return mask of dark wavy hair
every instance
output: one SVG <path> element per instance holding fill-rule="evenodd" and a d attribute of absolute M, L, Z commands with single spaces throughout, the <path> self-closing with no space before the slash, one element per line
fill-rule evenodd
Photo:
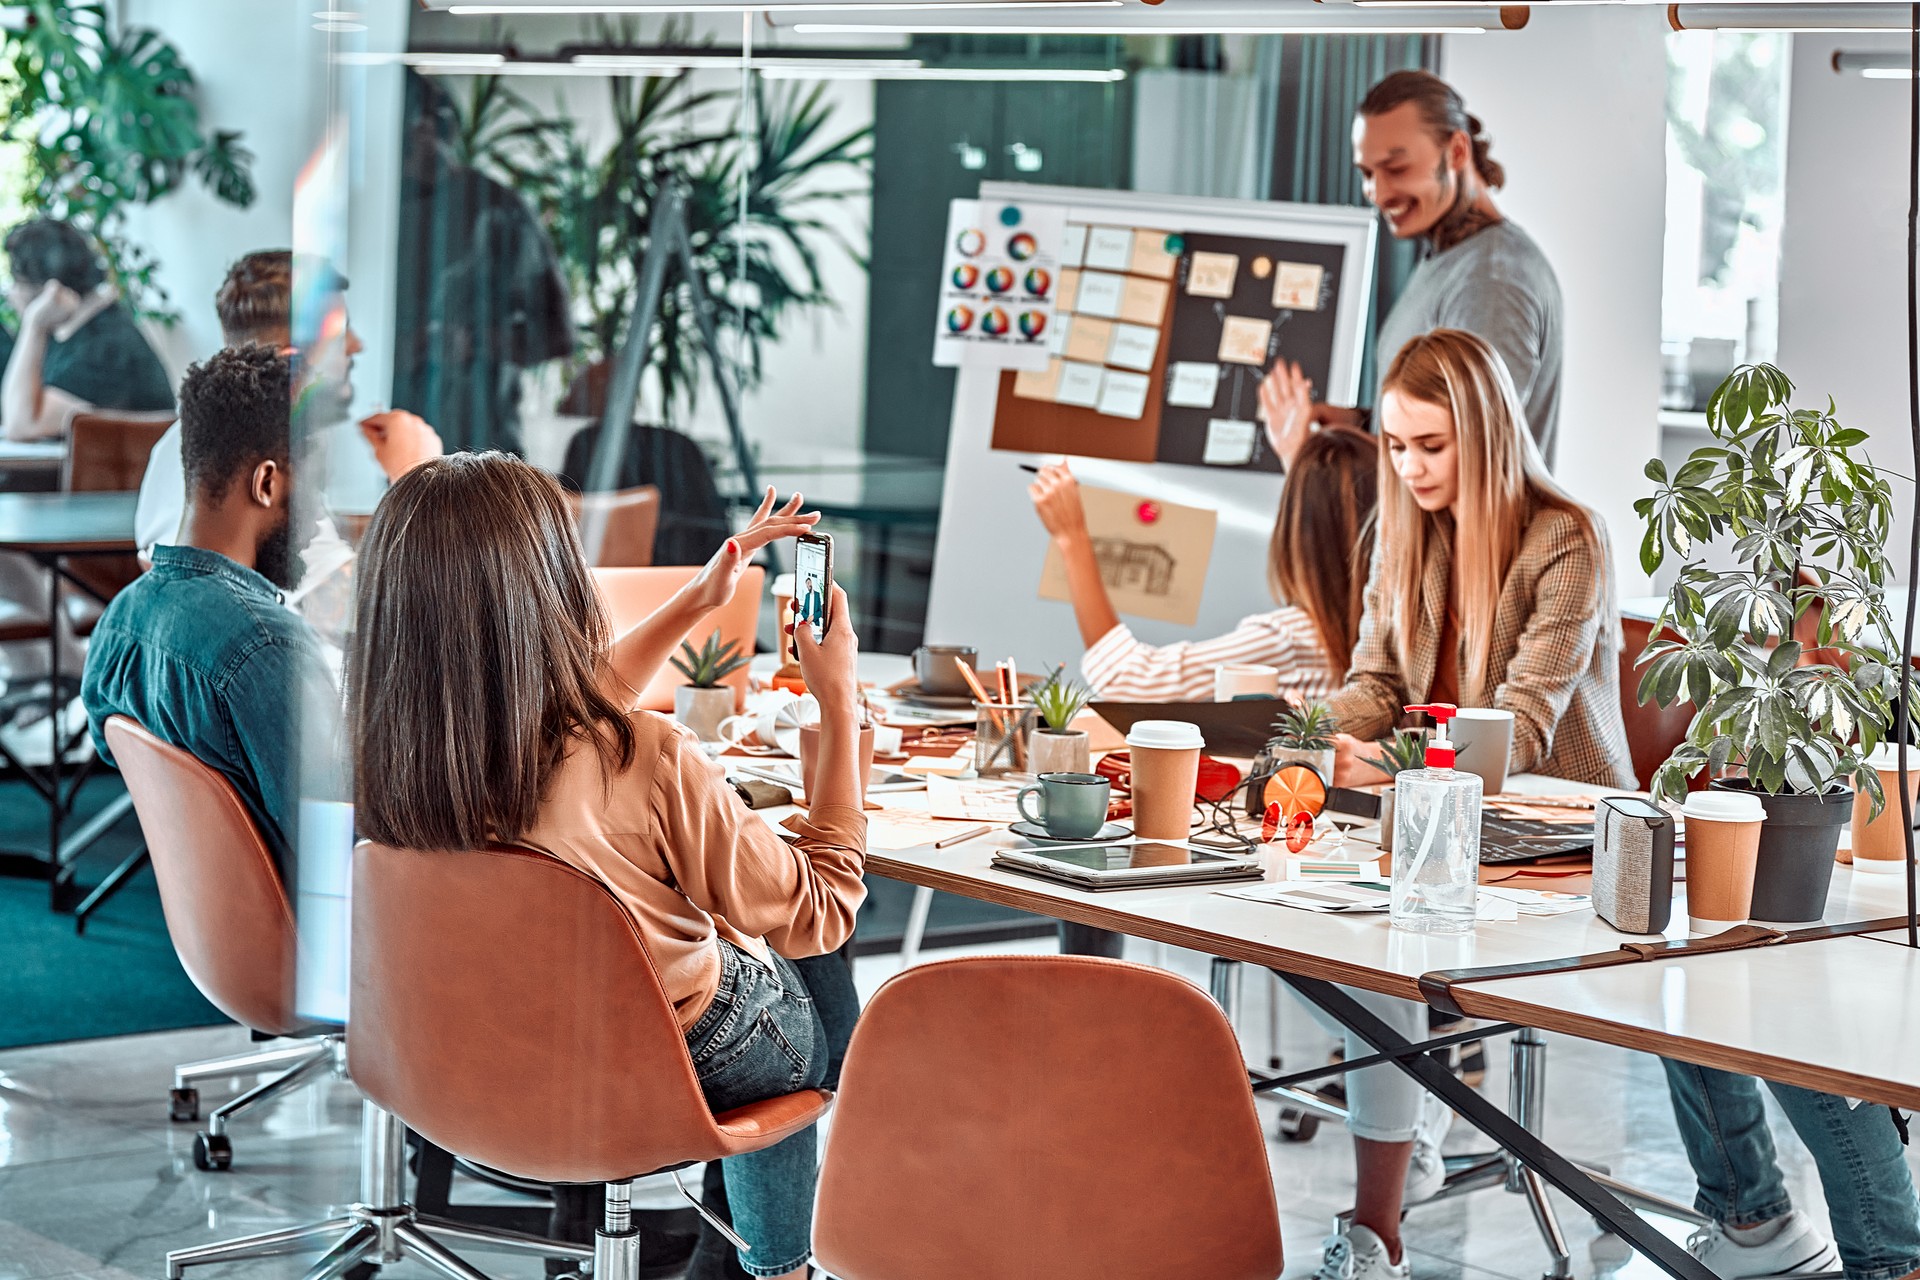
<path fill-rule="evenodd" d="M 1424 70 L 1403 70 L 1392 73 L 1374 85 L 1359 105 L 1357 114 L 1368 117 L 1384 114 L 1408 103 L 1414 104 L 1433 137 L 1444 147 L 1455 133 L 1464 133 L 1471 144 L 1473 163 L 1482 180 L 1493 189 L 1504 187 L 1504 167 L 1490 157 L 1491 142 L 1480 119 L 1467 111 L 1462 95 L 1440 77 Z"/>
<path fill-rule="evenodd" d="M 51 219 L 35 219 L 17 225 L 7 233 L 4 244 L 13 277 L 25 285 L 38 286 L 56 280 L 79 293 L 88 293 L 104 281 L 105 275 L 100 259 L 89 239 L 69 222 Z"/>
<path fill-rule="evenodd" d="M 612 633 L 563 494 L 550 475 L 506 453 L 453 454 L 418 466 L 394 483 L 376 510 L 356 562 L 355 630 L 347 651 L 346 698 L 359 832 L 383 844 L 412 849 L 470 850 L 520 839 L 537 820 L 542 794 L 574 743 L 585 739 L 615 773 L 632 765 L 637 739 L 626 713 L 602 690 Z"/>
<path fill-rule="evenodd" d="M 290 462 L 291 379 L 289 361 L 271 347 L 252 344 L 224 349 L 186 371 L 178 395 L 182 458 L 187 492 L 218 503 L 235 479 L 267 459 L 285 466 Z"/>

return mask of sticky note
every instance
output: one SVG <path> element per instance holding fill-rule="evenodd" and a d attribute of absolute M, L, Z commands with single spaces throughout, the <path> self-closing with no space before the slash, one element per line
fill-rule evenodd
<path fill-rule="evenodd" d="M 1225 319 L 1218 355 L 1221 361 L 1259 366 L 1264 366 L 1267 361 L 1267 349 L 1273 327 L 1273 321 L 1250 317 L 1230 316 Z"/>
<path fill-rule="evenodd" d="M 1048 350 L 1051 355 L 1061 356 L 1065 354 L 1071 330 L 1069 324 L 1064 323 L 1053 326 L 1048 332 Z"/>
<path fill-rule="evenodd" d="M 1056 312 L 1070 312 L 1076 310 L 1076 300 L 1081 272 L 1076 269 L 1063 269 L 1060 273 L 1059 283 L 1055 295 Z"/>
<path fill-rule="evenodd" d="M 1076 362 L 1063 362 L 1055 397 L 1058 403 L 1092 408 L 1100 404 L 1103 369 L 1100 365 Z"/>
<path fill-rule="evenodd" d="M 1239 258 L 1237 254 L 1195 251 L 1190 261 L 1186 292 L 1192 295 L 1222 299 L 1231 298 L 1239 266 Z"/>
<path fill-rule="evenodd" d="M 1036 371 L 1021 371 L 1016 374 L 1012 393 L 1019 398 L 1050 402 L 1056 400 L 1063 364 L 1060 359 L 1050 359 L 1045 369 Z"/>
<path fill-rule="evenodd" d="M 1257 429 L 1254 423 L 1230 420 L 1214 419 L 1209 422 L 1202 460 L 1205 465 L 1243 465 L 1253 458 Z"/>
<path fill-rule="evenodd" d="M 1105 377 L 1098 403 L 1099 412 L 1111 416 L 1138 419 L 1143 415 L 1151 379 L 1144 375 L 1124 372 L 1109 369 L 1105 371 Z"/>
<path fill-rule="evenodd" d="M 1062 268 L 1077 268 L 1082 264 L 1089 229 L 1084 225 L 1070 223 L 1065 226 L 1059 260 Z"/>
<path fill-rule="evenodd" d="M 1176 362 L 1170 365 L 1168 403 L 1173 406 L 1206 408 L 1212 406 L 1217 396 L 1220 371 L 1218 364 L 1198 362 Z"/>
<path fill-rule="evenodd" d="M 1118 317 L 1132 323 L 1157 326 L 1161 321 L 1170 289 L 1168 282 L 1124 276 L 1123 293 L 1116 313 Z"/>
<path fill-rule="evenodd" d="M 1065 352 L 1068 359 L 1094 363 L 1105 362 L 1114 326 L 1110 321 L 1077 314 L 1072 320 Z"/>
<path fill-rule="evenodd" d="M 1277 308 L 1297 310 L 1318 310 L 1320 306 L 1320 294 L 1325 268 L 1316 264 L 1282 263 L 1278 264 L 1274 279 L 1273 305 Z"/>
<path fill-rule="evenodd" d="M 1134 235 L 1128 228 L 1092 227 L 1088 232 L 1084 259 L 1086 267 L 1125 272 L 1131 267 Z"/>
<path fill-rule="evenodd" d="M 1166 250 L 1167 233 L 1163 231 L 1147 230 L 1135 230 L 1133 240 L 1130 270 L 1136 274 L 1169 279 L 1174 275 L 1178 259 Z"/>
<path fill-rule="evenodd" d="M 1105 354 L 1106 363 L 1126 368 L 1145 371 L 1153 368 L 1160 334 L 1158 327 L 1119 323 L 1111 326 L 1111 342 Z"/>
<path fill-rule="evenodd" d="M 1075 311 L 1082 314 L 1108 318 L 1121 316 L 1124 296 L 1130 283 L 1127 277 L 1095 271 L 1085 271 L 1078 281 Z"/>

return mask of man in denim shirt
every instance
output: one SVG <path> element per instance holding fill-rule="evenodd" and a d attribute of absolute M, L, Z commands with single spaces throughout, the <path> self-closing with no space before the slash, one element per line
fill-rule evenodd
<path fill-rule="evenodd" d="M 282 595 L 298 578 L 296 550 L 311 533 L 293 515 L 294 468 L 290 438 L 290 373 L 288 359 L 264 345 L 224 349 L 189 370 L 178 391 L 187 506 L 178 544 L 155 547 L 152 569 L 114 599 L 96 628 L 83 675 L 82 694 L 97 750 L 110 761 L 102 730 L 108 716 L 122 714 L 227 776 L 246 803 L 285 876 L 295 831 L 299 792 L 300 710 L 337 708 L 338 699 L 309 625 L 282 604 Z M 308 728 L 307 743 L 331 741 L 332 723 Z"/>

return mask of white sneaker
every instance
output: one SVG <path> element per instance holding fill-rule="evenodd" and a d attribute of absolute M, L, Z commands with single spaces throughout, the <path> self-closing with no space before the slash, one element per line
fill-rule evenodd
<path fill-rule="evenodd" d="M 1794 1209 L 1775 1236 L 1762 1244 L 1742 1245 L 1731 1238 L 1720 1224 L 1710 1224 L 1697 1230 L 1688 1240 L 1688 1252 L 1725 1280 L 1753 1280 L 1757 1278 L 1814 1274 L 1840 1269 L 1841 1263 L 1836 1248 L 1803 1213 Z"/>
<path fill-rule="evenodd" d="M 1336 1234 L 1328 1238 L 1321 1266 L 1313 1280 L 1410 1280 L 1410 1267 L 1403 1250 L 1403 1260 L 1396 1264 L 1389 1261 L 1386 1247 L 1371 1229 L 1358 1225 L 1351 1225 L 1344 1234 Z"/>
<path fill-rule="evenodd" d="M 1414 1146 L 1403 1193 L 1403 1206 L 1418 1204 L 1430 1199 L 1439 1192 L 1445 1183 L 1446 1174 L 1442 1145 L 1454 1119 L 1454 1111 L 1438 1098 L 1429 1094 L 1423 1096 L 1420 1126 L 1414 1140 Z"/>

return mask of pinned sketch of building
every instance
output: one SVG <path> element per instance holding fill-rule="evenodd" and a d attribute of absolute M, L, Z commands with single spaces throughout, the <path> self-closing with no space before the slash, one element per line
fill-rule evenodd
<path fill-rule="evenodd" d="M 1104 581 L 1111 591 L 1136 591 L 1155 596 L 1165 596 L 1171 593 L 1176 562 L 1171 552 L 1157 543 L 1137 543 L 1118 538 L 1095 538 L 1092 545 Z"/>

